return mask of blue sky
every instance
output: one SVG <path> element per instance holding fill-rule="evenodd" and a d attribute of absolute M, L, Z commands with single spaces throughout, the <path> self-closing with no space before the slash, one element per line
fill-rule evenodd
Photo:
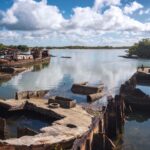
<path fill-rule="evenodd" d="M 90 45 L 94 46 L 101 45 L 115 45 L 113 46 L 131 45 L 141 39 L 150 37 L 150 2 L 147 0 L 1 0 L 0 5 L 0 42 L 6 44 L 25 44 L 33 46 L 53 46 L 76 45 Z"/>

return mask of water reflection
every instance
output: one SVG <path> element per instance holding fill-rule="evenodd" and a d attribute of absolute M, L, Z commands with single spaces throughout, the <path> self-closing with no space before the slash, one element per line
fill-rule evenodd
<path fill-rule="evenodd" d="M 41 90 L 50 89 L 50 93 L 54 95 L 66 95 L 70 97 L 76 98 L 78 102 L 86 100 L 82 97 L 73 95 L 70 90 L 72 83 L 77 82 L 81 82 L 86 81 L 95 82 L 100 81 L 104 83 L 109 90 L 110 95 L 117 92 L 120 85 L 122 83 L 128 78 L 136 71 L 136 67 L 142 64 L 148 65 L 150 62 L 148 61 L 127 59 L 119 57 L 118 56 L 125 54 L 125 50 L 54 50 L 49 52 L 53 55 L 58 56 L 58 57 L 51 58 L 51 63 L 47 67 L 42 69 L 36 67 L 31 71 L 20 74 L 16 76 L 9 81 L 3 84 L 0 88 L 0 95 L 8 97 L 8 95 L 2 94 L 2 92 L 8 90 L 7 93 L 13 93 L 9 95 L 14 95 L 14 91 L 31 90 Z M 69 59 L 60 58 L 62 56 L 70 56 L 73 58 Z"/>
<path fill-rule="evenodd" d="M 145 94 L 150 95 L 150 86 L 146 85 L 137 85 L 136 88 L 138 88 L 144 92 Z"/>
<path fill-rule="evenodd" d="M 149 150 L 150 145 L 149 141 L 150 135 L 149 126 L 150 128 L 150 114 L 148 113 L 141 113 L 143 112 L 137 113 L 137 112 L 135 113 L 127 114 L 127 119 L 124 127 L 124 131 L 123 135 L 120 136 L 120 145 L 118 145 L 118 150 Z"/>
<path fill-rule="evenodd" d="M 43 63 L 41 64 L 37 64 L 33 66 L 32 72 L 37 72 L 41 70 L 46 67 L 48 67 L 49 63 Z"/>
<path fill-rule="evenodd" d="M 20 90 L 18 89 L 20 88 L 16 88 L 19 86 L 21 79 L 22 81 L 23 76 L 29 73 L 30 72 L 37 72 L 43 69 L 44 68 L 48 67 L 49 63 L 42 63 L 44 64 L 31 65 L 26 66 L 27 69 L 24 71 L 11 78 L 11 80 L 4 80 L 0 81 L 0 98 L 4 99 L 13 98 L 15 96 L 15 92 Z M 26 82 L 27 84 L 31 82 L 28 79 Z"/>

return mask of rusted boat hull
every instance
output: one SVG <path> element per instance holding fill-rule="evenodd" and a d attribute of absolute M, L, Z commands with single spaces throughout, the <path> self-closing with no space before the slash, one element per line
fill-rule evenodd
<path fill-rule="evenodd" d="M 45 63 L 50 61 L 50 57 L 46 57 L 46 58 L 31 60 L 24 60 L 13 62 L 6 63 L 4 64 L 0 64 L 1 67 L 21 67 L 27 65 L 32 65 L 41 63 Z"/>
<path fill-rule="evenodd" d="M 130 107 L 134 112 L 135 110 L 142 111 L 150 111 L 150 97 L 148 97 L 148 96 L 144 98 L 140 98 L 131 96 L 125 96 L 125 103 L 127 107 Z"/>
<path fill-rule="evenodd" d="M 150 74 L 139 73 L 136 75 L 136 79 L 138 84 L 142 84 L 145 85 L 146 84 L 147 85 L 148 84 L 149 86 L 150 82 Z"/>

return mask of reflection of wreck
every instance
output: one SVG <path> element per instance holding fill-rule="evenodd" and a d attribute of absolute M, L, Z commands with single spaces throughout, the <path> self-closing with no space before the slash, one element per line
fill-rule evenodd
<path fill-rule="evenodd" d="M 126 113 L 126 117 L 128 121 L 134 121 L 135 120 L 137 122 L 144 122 L 150 119 L 150 113 L 148 112 L 133 112 L 131 113 Z"/>
<path fill-rule="evenodd" d="M 137 84 L 143 84 L 141 85 L 145 84 L 147 84 L 145 85 L 150 84 L 150 79 L 149 68 L 139 68 L 137 72 L 127 81 L 122 85 L 120 91 L 121 95 L 123 95 L 125 99 L 126 104 L 128 107 L 129 108 L 133 110 L 140 110 L 149 111 L 150 109 L 150 95 L 146 95 L 144 92 L 137 88 L 136 87 Z"/>
<path fill-rule="evenodd" d="M 49 64 L 49 62 L 46 62 L 42 63 L 33 65 L 32 73 L 33 72 L 34 72 L 42 70 L 43 68 L 47 68 Z"/>
<path fill-rule="evenodd" d="M 71 89 L 72 92 L 78 94 L 85 95 L 87 96 L 87 100 L 90 102 L 97 100 L 103 97 L 104 96 L 104 92 L 103 89 L 104 91 L 104 86 L 103 84 L 95 85 L 89 85 L 88 82 L 84 82 L 84 83 L 77 84 L 73 84 L 72 88 Z"/>
<path fill-rule="evenodd" d="M 23 71 L 27 70 L 27 68 L 22 67 L 24 66 L 28 67 L 28 65 L 31 66 L 29 65 L 43 64 L 42 68 L 45 64 L 47 65 L 49 63 L 50 59 L 50 57 L 47 50 L 43 50 L 33 49 L 31 52 L 31 54 L 22 54 L 19 50 L 15 49 L 5 49 L 7 50 L 3 50 L 0 54 L 1 55 L 0 62 L 0 80 L 8 80 L 12 78 L 15 75 Z"/>
<path fill-rule="evenodd" d="M 0 80 L 7 80 L 11 79 L 11 78 L 19 73 L 24 71 L 28 69 L 23 67 L 22 68 L 10 67 L 0 67 Z"/>

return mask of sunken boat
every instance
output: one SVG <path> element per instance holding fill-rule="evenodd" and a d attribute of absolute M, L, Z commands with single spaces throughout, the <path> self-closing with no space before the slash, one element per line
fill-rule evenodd
<path fill-rule="evenodd" d="M 121 86 L 120 93 L 124 98 L 126 106 L 132 111 L 134 110 L 149 111 L 150 111 L 150 95 L 148 95 L 142 91 L 142 90 L 137 87 L 137 85 L 144 85 L 149 86 L 150 84 L 150 76 L 149 71 L 150 73 L 150 68 L 141 66 L 143 67 L 138 68 L 136 73 L 127 81 Z"/>
<path fill-rule="evenodd" d="M 0 67 L 21 67 L 27 65 L 32 65 L 42 63 L 48 63 L 50 60 L 50 56 L 47 50 L 32 49 L 31 52 L 31 54 L 24 54 L 19 51 L 12 51 L 8 53 L 8 52 L 4 54 L 2 58 L 0 60 Z"/>
<path fill-rule="evenodd" d="M 130 109 L 134 110 L 149 111 L 150 109 L 150 96 L 148 95 L 147 95 L 139 89 L 134 89 L 133 91 L 126 95 L 124 99 L 127 107 L 129 108 L 130 106 Z"/>

